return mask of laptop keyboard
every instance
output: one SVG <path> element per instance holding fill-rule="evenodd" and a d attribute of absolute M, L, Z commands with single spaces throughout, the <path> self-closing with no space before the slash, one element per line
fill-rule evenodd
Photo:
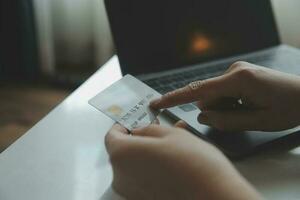
<path fill-rule="evenodd" d="M 207 67 L 203 67 L 182 72 L 170 74 L 165 76 L 161 76 L 156 78 L 149 79 L 144 81 L 146 84 L 155 89 L 162 94 L 164 94 L 175 89 L 181 88 L 182 87 L 192 82 L 197 80 L 201 80 L 216 76 L 222 74 L 228 65 L 227 65 L 223 63 L 222 65 L 216 65 Z"/>
<path fill-rule="evenodd" d="M 233 60 L 229 62 L 225 62 L 215 65 L 199 66 L 198 68 L 179 72 L 166 75 L 167 76 L 158 76 L 160 77 L 144 80 L 143 80 L 146 84 L 155 89 L 162 94 L 164 94 L 168 92 L 182 87 L 194 81 L 201 80 L 221 75 L 235 61 Z M 255 63 L 261 65 L 265 65 L 271 67 L 268 63 L 274 59 L 274 53 L 270 52 L 266 53 L 260 55 L 249 57 L 242 60 L 252 63 Z M 287 64 L 286 59 L 280 59 L 280 60 L 276 59 L 276 63 L 278 64 L 281 62 Z"/>

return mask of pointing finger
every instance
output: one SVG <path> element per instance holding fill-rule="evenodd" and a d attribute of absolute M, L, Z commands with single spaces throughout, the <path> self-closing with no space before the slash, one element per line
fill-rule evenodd
<path fill-rule="evenodd" d="M 164 95 L 159 99 L 152 101 L 150 105 L 152 108 L 159 109 L 167 108 L 179 105 L 193 102 L 199 100 L 199 96 L 197 91 L 200 90 L 203 85 L 205 81 L 195 81 L 197 82 L 193 82 L 186 86 L 182 88 L 175 90 Z"/>

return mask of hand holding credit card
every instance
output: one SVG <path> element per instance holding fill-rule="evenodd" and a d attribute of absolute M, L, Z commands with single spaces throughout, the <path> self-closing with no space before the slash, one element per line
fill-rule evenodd
<path fill-rule="evenodd" d="M 156 118 L 160 111 L 153 111 L 149 106 L 150 101 L 157 98 L 161 97 L 161 94 L 159 93 L 131 75 L 126 75 L 121 79 L 110 86 L 90 100 L 89 103 L 94 107 L 102 112 L 126 128 L 131 131 L 132 129 L 145 127 L 151 124 Z"/>

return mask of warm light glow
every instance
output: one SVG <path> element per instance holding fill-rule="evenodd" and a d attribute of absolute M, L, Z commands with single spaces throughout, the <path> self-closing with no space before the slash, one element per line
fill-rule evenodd
<path fill-rule="evenodd" d="M 191 49 L 192 53 L 197 54 L 203 53 L 204 52 L 211 48 L 212 44 L 210 40 L 208 38 L 201 34 L 196 34 L 193 38 L 192 36 Z"/>

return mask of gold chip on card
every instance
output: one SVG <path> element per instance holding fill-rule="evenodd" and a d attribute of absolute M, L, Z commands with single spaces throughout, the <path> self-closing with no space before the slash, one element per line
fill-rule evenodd
<path fill-rule="evenodd" d="M 123 109 L 119 106 L 117 105 L 114 105 L 110 106 L 107 110 L 107 111 L 116 116 L 121 116 L 123 112 Z"/>

